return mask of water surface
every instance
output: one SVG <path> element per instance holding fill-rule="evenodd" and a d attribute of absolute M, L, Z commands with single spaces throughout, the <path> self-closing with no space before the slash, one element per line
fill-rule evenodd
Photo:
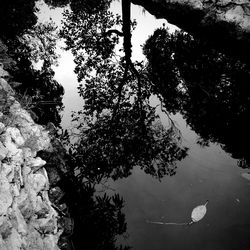
<path fill-rule="evenodd" d="M 178 163 L 177 174 L 171 177 L 167 176 L 159 181 L 148 175 L 138 168 L 134 168 L 132 175 L 127 178 L 114 182 L 110 181 L 110 187 L 115 188 L 125 199 L 125 210 L 128 227 L 128 238 L 124 241 L 133 247 L 133 249 L 156 250 L 171 249 L 169 250 L 190 249 L 250 249 L 250 243 L 249 235 L 250 231 L 250 189 L 249 182 L 241 177 L 241 173 L 247 171 L 240 169 L 237 165 L 237 161 L 224 152 L 219 145 L 211 144 L 207 147 L 203 148 L 196 143 L 197 136 L 186 124 L 181 115 L 177 115 L 173 118 L 179 125 L 183 135 L 183 143 L 190 148 L 189 154 L 185 159 Z M 189 222 L 192 209 L 196 206 L 204 203 L 208 198 L 207 214 L 201 221 L 190 226 L 160 225 L 146 223 L 146 220 L 170 222 Z"/>

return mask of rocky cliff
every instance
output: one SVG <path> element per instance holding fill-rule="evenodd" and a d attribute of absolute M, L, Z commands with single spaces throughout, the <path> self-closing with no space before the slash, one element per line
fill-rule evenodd
<path fill-rule="evenodd" d="M 208 40 L 220 48 L 225 49 L 230 52 L 238 55 L 242 58 L 249 61 L 250 55 L 250 1 L 248 0 L 132 0 L 133 3 L 143 6 L 147 10 L 158 18 L 165 18 L 170 23 L 174 24 L 195 36 Z"/>
<path fill-rule="evenodd" d="M 44 166 L 47 162 L 36 155 L 41 150 L 51 151 L 51 142 L 49 134 L 43 127 L 35 123 L 29 114 L 15 98 L 15 93 L 8 83 L 9 74 L 4 70 L 1 62 L 0 67 L 0 250 L 17 250 L 21 249 L 34 250 L 52 250 L 59 249 L 57 243 L 62 230 L 58 222 L 59 218 L 58 214 L 50 202 L 48 194 L 49 188 L 49 182 L 47 173 Z"/>

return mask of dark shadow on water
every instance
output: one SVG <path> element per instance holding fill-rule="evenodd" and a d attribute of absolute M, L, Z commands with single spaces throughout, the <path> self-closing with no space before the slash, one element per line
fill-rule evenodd
<path fill-rule="evenodd" d="M 250 138 L 249 122 L 250 112 L 250 66 L 236 59 L 226 55 L 210 47 L 205 43 L 195 39 L 183 32 L 177 32 L 174 34 L 170 34 L 164 29 L 158 29 L 147 41 L 144 47 L 144 51 L 148 60 L 148 70 L 149 76 L 153 83 L 154 92 L 163 97 L 165 107 L 168 111 L 173 113 L 180 112 L 183 116 L 187 123 L 200 137 L 197 143 L 203 146 L 208 146 L 210 142 L 217 143 L 234 158 L 238 160 L 238 166 L 242 168 L 250 168 L 250 162 L 249 142 Z"/>

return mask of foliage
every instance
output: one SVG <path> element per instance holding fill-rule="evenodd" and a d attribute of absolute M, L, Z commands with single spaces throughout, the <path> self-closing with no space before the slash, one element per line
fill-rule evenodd
<path fill-rule="evenodd" d="M 44 0 L 44 2 L 48 5 L 53 7 L 54 8 L 59 7 L 63 7 L 67 5 L 67 3 L 68 5 L 70 1 L 68 0 Z"/>
<path fill-rule="evenodd" d="M 160 179 L 167 174 L 174 175 L 176 166 L 175 162 L 185 157 L 187 149 L 180 147 L 180 137 L 175 137 L 176 134 L 173 128 L 167 130 L 160 124 L 159 119 L 155 113 L 155 109 L 149 105 L 150 89 L 148 80 L 143 78 L 143 72 L 139 70 L 143 84 L 142 92 L 143 104 L 142 110 L 138 104 L 137 85 L 137 79 L 132 73 L 128 74 L 128 80 L 120 95 L 119 86 L 123 76 L 122 68 L 117 65 L 105 65 L 110 67 L 108 71 L 110 78 L 104 77 L 107 73 L 105 70 L 86 82 L 85 86 L 80 86 L 80 93 L 84 98 L 85 102 L 84 111 L 80 114 L 85 117 L 77 127 L 81 132 L 81 140 L 73 147 L 76 157 L 76 161 L 75 166 L 79 166 L 81 172 L 81 176 L 95 182 L 104 178 L 112 177 L 114 179 L 126 177 L 130 174 L 133 167 L 138 165 L 148 173 Z M 120 97 L 121 101 L 115 117 L 113 111 L 117 106 L 117 101 Z M 73 121 L 79 121 L 80 116 L 76 115 Z M 141 66 L 138 63 L 137 67 Z"/>
<path fill-rule="evenodd" d="M 23 96 L 27 97 L 30 103 L 29 108 L 30 112 L 35 114 L 38 123 L 46 125 L 49 121 L 53 122 L 57 126 L 59 126 L 61 119 L 59 112 L 63 109 L 62 98 L 64 92 L 63 88 L 54 78 L 54 72 L 51 66 L 56 64 L 58 56 L 55 52 L 57 36 L 56 27 L 54 23 L 37 24 L 33 29 L 28 30 L 23 36 L 8 41 L 8 51 L 16 63 L 14 67 L 8 69 L 12 76 L 12 81 L 19 82 L 22 84 L 16 88 L 17 95 L 20 96 L 23 101 Z M 42 65 L 41 69 L 35 69 L 34 63 L 41 61 Z"/>
<path fill-rule="evenodd" d="M 9 39 L 12 39 L 18 36 L 20 36 L 26 31 L 31 28 L 36 24 L 37 20 L 37 18 L 35 14 L 36 10 L 35 4 L 36 0 L 28 0 L 30 1 L 22 0 L 2 0 L 1 2 L 0 15 L 0 27 L 1 33 L 0 38 L 4 40 L 5 42 Z"/>
<path fill-rule="evenodd" d="M 147 115 L 147 125 L 143 130 L 140 120 L 134 117 L 135 115 L 134 110 L 130 110 L 126 113 L 120 114 L 120 120 L 113 122 L 109 116 L 102 116 L 88 129 L 83 132 L 81 141 L 75 147 L 75 166 L 79 168 L 81 178 L 85 177 L 92 182 L 99 182 L 105 178 L 111 177 L 115 179 L 129 176 L 134 166 L 140 166 L 147 173 L 160 179 L 167 174 L 171 175 L 175 174 L 176 165 L 176 161 L 180 160 L 186 156 L 186 149 L 179 146 L 178 142 L 179 138 L 174 138 L 175 135 L 173 129 L 165 130 L 161 124 L 151 124 L 155 118 L 153 113 Z"/>
<path fill-rule="evenodd" d="M 29 107 L 37 115 L 39 123 L 44 124 L 51 120 L 57 127 L 61 121 L 58 112 L 62 107 L 62 101 L 63 88 L 53 79 L 54 73 L 51 67 L 56 61 L 55 47 L 57 36 L 56 29 L 52 23 L 39 25 L 25 28 L 22 36 L 17 35 L 14 39 L 8 39 L 9 52 L 16 61 L 16 67 L 12 69 L 13 81 L 18 81 L 23 83 L 17 89 L 20 95 Z M 106 195 L 102 196 L 94 194 L 95 190 L 94 184 L 89 185 L 81 182 L 72 175 L 75 171 L 72 167 L 72 172 L 63 177 L 61 185 L 66 194 L 65 200 L 69 207 L 70 211 L 70 215 L 74 218 L 75 224 L 75 230 L 72 239 L 77 249 L 81 249 L 87 246 L 90 249 L 129 249 L 128 247 L 116 246 L 116 239 L 117 235 L 123 235 L 126 229 L 125 217 L 121 210 L 124 202 L 118 195 L 108 196 Z M 114 45 L 119 41 L 117 35 L 111 34 L 104 34 L 105 30 L 116 24 L 120 23 L 120 18 L 112 16 L 105 6 L 111 1 L 71 1 L 70 4 L 72 9 L 79 14 L 83 8 L 86 14 L 82 16 L 88 20 L 88 23 L 83 23 L 83 31 L 90 30 L 91 24 L 94 24 L 94 30 L 86 35 L 85 39 L 88 43 L 89 49 L 87 49 L 88 53 L 95 50 L 99 46 L 100 50 L 89 58 L 101 69 L 106 62 L 102 62 L 103 58 L 109 60 L 110 55 L 113 54 Z M 87 60 L 87 64 L 84 69 L 89 75 L 90 71 L 94 72 L 97 68 L 91 66 L 91 60 Z M 68 158 L 69 164 L 75 167 L 75 155 L 69 153 Z M 54 5 L 60 6 L 64 5 L 67 1 L 57 1 L 52 0 L 47 2 Z M 33 64 L 38 61 L 42 61 L 43 65 L 40 70 L 35 69 Z M 67 133 L 63 132 L 61 136 L 69 142 Z M 78 64 L 80 68 L 82 64 L 81 57 Z M 96 110 L 97 104 L 92 109 Z M 91 114 L 91 106 L 88 107 Z M 100 33 L 104 36 L 99 38 Z M 80 39 L 78 42 L 84 44 Z"/>
<path fill-rule="evenodd" d="M 118 41 L 116 35 L 112 37 L 107 36 L 120 22 L 120 18 L 110 13 L 107 9 L 103 8 L 96 13 L 81 11 L 65 13 L 66 20 L 64 24 L 62 35 L 66 40 L 67 49 L 71 49 L 75 57 L 76 71 L 79 81 L 84 80 L 79 86 L 79 93 L 84 99 L 85 103 L 83 111 L 73 115 L 73 121 L 78 122 L 77 128 L 80 132 L 78 142 L 71 149 L 73 153 L 75 167 L 79 173 L 79 179 L 86 179 L 92 183 L 97 183 L 106 178 L 111 177 L 115 179 L 128 176 L 134 166 L 139 166 L 147 172 L 160 179 L 167 174 L 174 175 L 176 166 L 176 161 L 180 160 L 186 156 L 187 149 L 180 146 L 180 138 L 176 136 L 173 128 L 168 130 L 159 125 L 159 121 L 154 109 L 149 105 L 150 89 L 150 82 L 145 75 L 143 63 L 137 62 L 128 70 L 124 57 L 116 55 L 115 46 Z"/>
<path fill-rule="evenodd" d="M 170 112 L 174 113 L 178 112 L 178 108 L 181 104 L 185 96 L 181 90 L 180 87 L 181 80 L 179 74 L 177 66 L 173 58 L 173 36 L 169 33 L 167 29 L 162 28 L 156 30 L 153 35 L 149 38 L 144 46 L 143 51 L 147 58 L 148 62 L 147 69 L 148 75 L 150 79 L 153 84 L 152 89 L 153 94 L 167 96 L 167 102 L 164 98 L 164 105 L 166 109 Z"/>
<path fill-rule="evenodd" d="M 64 23 L 64 27 L 61 31 L 61 37 L 65 38 L 66 45 L 66 49 L 70 49 L 74 56 L 74 61 L 76 64 L 75 72 L 78 76 L 78 80 L 80 81 L 87 77 L 91 77 L 94 72 L 109 63 L 111 55 L 114 55 L 114 48 L 119 40 L 117 35 L 107 34 L 110 29 L 117 25 L 121 24 L 121 20 L 119 16 L 114 16 L 114 14 L 108 10 L 109 5 L 111 1 L 105 1 L 106 4 L 96 11 L 90 12 L 82 8 L 75 8 L 75 11 L 65 10 L 64 15 L 65 19 Z"/>
<path fill-rule="evenodd" d="M 27 1 L 17 0 L 4 1 L 1 3 L 0 16 L 1 39 L 8 48 L 8 56 L 14 60 L 15 64 L 6 62 L 4 65 L 12 75 L 12 81 L 22 83 L 22 85 L 16 89 L 18 96 L 21 96 L 21 101 L 23 96 L 28 97 L 31 109 L 30 111 L 38 118 L 38 123 L 45 124 L 49 121 L 53 121 L 58 127 L 61 119 L 59 113 L 63 106 L 62 101 L 63 89 L 61 85 L 54 80 L 54 72 L 51 67 L 51 66 L 56 64 L 57 56 L 55 52 L 56 42 L 58 38 L 55 23 L 37 24 L 37 18 L 36 14 L 37 10 L 36 5 L 36 0 Z M 43 66 L 41 70 L 34 69 L 34 63 L 43 60 Z"/>
<path fill-rule="evenodd" d="M 250 136 L 248 131 L 249 123 L 247 119 L 249 116 L 249 88 L 250 70 L 249 66 L 212 48 L 202 41 L 195 39 L 187 33 L 182 32 L 178 32 L 171 34 L 165 29 L 158 29 L 147 41 L 144 47 L 144 52 L 148 60 L 147 70 L 149 78 L 152 80 L 154 93 L 161 95 L 164 100 L 164 105 L 168 111 L 181 112 L 187 122 L 196 133 L 201 137 L 199 141 L 201 145 L 208 145 L 208 142 L 215 142 L 220 143 L 222 147 L 234 157 L 239 160 L 239 166 L 244 167 L 249 166 L 249 156 L 248 143 Z"/>
<path fill-rule="evenodd" d="M 37 63 L 42 61 L 45 66 L 46 63 L 46 67 L 57 64 L 58 55 L 56 52 L 56 43 L 59 38 L 56 25 L 53 21 L 49 21 L 51 22 L 39 23 L 29 30 L 23 34 L 23 36 L 19 38 L 19 40 L 22 46 L 19 46 L 16 51 L 16 53 L 21 54 L 29 54 L 29 60 L 33 63 Z"/>
<path fill-rule="evenodd" d="M 126 231 L 125 215 L 121 212 L 124 205 L 124 201 L 118 194 L 112 195 L 99 195 L 95 193 L 95 189 L 93 185 L 78 183 L 78 180 L 72 180 L 67 177 L 62 180 L 61 186 L 66 192 L 64 199 L 67 203 L 69 207 L 69 211 L 74 220 L 74 234 L 70 237 L 74 244 L 75 249 L 81 249 L 85 248 L 90 249 L 125 250 L 131 249 L 127 246 L 117 246 L 117 235 L 123 235 Z"/>

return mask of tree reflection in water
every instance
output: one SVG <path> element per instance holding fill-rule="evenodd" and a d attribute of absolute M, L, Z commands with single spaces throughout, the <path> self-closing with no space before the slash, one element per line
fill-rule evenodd
<path fill-rule="evenodd" d="M 121 235 L 125 237 L 126 228 L 125 215 L 121 212 L 124 205 L 124 201 L 118 194 L 112 195 L 98 195 L 95 191 L 95 186 L 90 184 L 80 182 L 76 179 L 68 176 L 60 181 L 60 185 L 63 190 L 65 190 L 65 195 L 62 202 L 66 202 L 68 206 L 69 212 L 74 221 L 73 235 L 63 234 L 60 243 L 60 249 L 69 249 L 70 241 L 74 244 L 74 248 L 71 249 L 96 249 L 125 250 L 130 249 L 130 247 L 117 244 L 117 237 Z"/>
<path fill-rule="evenodd" d="M 117 235 L 125 233 L 126 227 L 125 218 L 121 211 L 124 202 L 117 195 L 110 197 L 107 196 L 99 197 L 92 191 L 92 195 L 86 196 L 85 188 L 90 186 L 95 189 L 96 184 L 102 183 L 111 178 L 115 180 L 129 176 L 133 167 L 139 167 L 149 174 L 159 179 L 163 178 L 166 175 L 174 175 L 177 167 L 177 161 L 183 159 L 187 154 L 187 149 L 181 145 L 181 135 L 174 125 L 167 129 L 160 123 L 159 119 L 155 113 L 155 109 L 149 105 L 149 98 L 150 94 L 146 93 L 147 86 L 142 87 L 142 94 L 146 97 L 142 101 L 142 110 L 139 106 L 137 101 L 132 101 L 139 97 L 132 91 L 135 87 L 136 79 L 131 75 L 131 80 L 125 83 L 127 87 L 122 96 L 115 115 L 112 111 L 117 103 L 111 100 L 109 109 L 105 102 L 110 100 L 107 95 L 111 94 L 117 96 L 116 92 L 102 91 L 109 88 L 104 84 L 110 84 L 110 81 L 102 81 L 102 85 L 97 81 L 93 81 L 90 85 L 86 84 L 84 92 L 86 104 L 95 102 L 103 103 L 103 105 L 86 105 L 83 110 L 74 115 L 73 119 L 77 124 L 77 128 L 79 132 L 76 143 L 70 145 L 69 152 L 71 162 L 72 172 L 76 173 L 76 180 L 79 197 L 68 196 L 68 205 L 73 208 L 71 212 L 78 226 L 75 229 L 76 234 L 72 238 L 76 245 L 80 245 L 82 232 L 81 227 L 85 227 L 88 233 L 93 232 L 92 237 L 88 235 L 88 240 L 93 240 L 94 234 L 96 240 L 91 243 L 92 249 L 118 249 L 114 246 Z M 102 93 L 100 100 L 94 93 Z M 68 185 L 64 185 L 67 189 L 71 189 Z M 75 199 L 75 205 L 71 203 Z M 100 247 L 97 243 L 102 244 L 101 248 Z M 100 79 L 104 79 L 99 75 Z"/>
<path fill-rule="evenodd" d="M 129 176 L 133 167 L 140 167 L 147 173 L 159 179 L 167 175 L 174 175 L 176 170 L 177 162 L 187 156 L 187 149 L 181 145 L 181 135 L 172 122 L 170 128 L 164 128 L 160 122 L 154 108 L 150 106 L 149 99 L 151 95 L 151 84 L 145 71 L 145 65 L 141 62 L 132 62 L 127 53 L 123 56 L 117 54 L 115 49 L 120 40 L 117 32 L 109 32 L 115 29 L 122 30 L 121 18 L 112 14 L 108 8 L 110 1 L 100 1 L 95 10 L 80 8 L 65 12 L 64 27 L 61 32 L 61 36 L 65 39 L 66 49 L 72 51 L 76 65 L 75 71 L 80 82 L 84 79 L 84 84 L 80 83 L 78 90 L 85 103 L 82 110 L 73 114 L 73 120 L 76 124 L 77 136 L 74 143 L 69 146 L 69 153 L 71 161 L 72 172 L 76 173 L 77 182 L 80 189 L 89 185 L 95 189 L 97 184 L 102 183 L 111 178 L 115 180 Z M 98 232 L 95 238 L 101 245 L 97 245 L 93 242 L 93 249 L 116 249 L 114 245 L 109 245 L 110 241 L 114 244 L 117 234 L 122 234 L 126 228 L 122 216 L 118 216 L 121 212 L 121 201 L 117 202 L 112 198 L 104 197 L 101 203 L 97 197 L 91 197 L 90 201 L 79 203 L 80 198 L 76 198 L 76 210 L 81 212 L 72 212 L 73 217 L 76 213 L 80 215 L 75 217 L 79 227 L 75 229 L 76 234 L 74 239 L 79 243 L 81 239 L 81 226 L 93 227 L 93 233 Z M 105 234 L 107 224 L 110 229 L 110 234 Z M 114 225 L 120 220 L 119 230 Z M 79 210 L 85 204 L 87 209 Z M 125 51 L 131 49 L 124 46 Z M 131 29 L 136 25 L 132 22 Z M 113 218 L 117 216 L 117 220 Z"/>
<path fill-rule="evenodd" d="M 77 128 L 80 133 L 76 143 L 69 145 L 67 164 L 71 165 L 71 171 L 65 174 L 62 170 L 59 186 L 65 191 L 64 200 L 68 206 L 70 215 L 75 220 L 74 231 L 71 237 L 76 249 L 128 249 L 127 246 L 116 246 L 116 237 L 125 233 L 126 229 L 125 215 L 122 213 L 123 199 L 117 195 L 110 196 L 106 194 L 102 196 L 95 193 L 96 185 L 110 178 L 117 179 L 129 176 L 133 167 L 141 167 L 146 172 L 159 179 L 167 175 L 175 175 L 176 163 L 187 155 L 187 148 L 181 146 L 181 135 L 174 125 L 167 129 L 162 126 L 155 112 L 155 108 L 149 106 L 149 99 L 151 95 L 151 88 L 143 63 L 138 62 L 132 63 L 128 55 L 118 57 L 115 53 L 115 47 L 119 42 L 118 32 L 113 33 L 112 28 L 123 30 L 121 18 L 112 14 L 108 9 L 111 1 L 101 1 L 83 1 L 70 1 L 71 10 L 65 11 L 65 21 L 61 36 L 66 39 L 67 48 L 72 50 L 75 57 L 76 71 L 79 80 L 85 80 L 86 84 L 79 86 L 79 92 L 85 101 L 84 109 L 73 117 L 74 121 L 78 122 Z M 10 25 L 3 25 L 3 35 L 0 36 L 8 46 L 8 50 L 16 62 L 15 67 L 9 66 L 14 80 L 24 83 L 16 89 L 29 105 L 31 101 L 30 109 L 35 115 L 39 123 L 46 124 L 52 121 L 56 126 L 60 126 L 60 117 L 59 112 L 62 108 L 63 87 L 54 80 L 54 72 L 52 67 L 58 57 L 55 52 L 57 37 L 56 28 L 53 23 L 36 25 L 35 6 L 36 1 L 32 0 L 29 4 L 22 0 L 19 5 L 5 1 L 0 11 L 0 19 L 5 20 L 7 15 Z M 64 0 L 47 1 L 54 6 L 62 6 L 69 2 Z M 41 59 L 43 63 L 41 70 L 36 70 L 33 64 Z M 60 155 L 56 155 L 54 164 L 49 160 L 51 165 L 57 165 Z M 135 28 L 135 22 L 131 22 L 131 28 Z M 128 44 L 125 50 L 131 50 Z M 129 34 L 129 19 L 127 29 Z M 10 20 L 9 15 L 15 18 Z M 64 163 L 64 158 L 59 160 Z"/>
<path fill-rule="evenodd" d="M 150 78 L 153 83 L 153 91 L 162 96 L 166 109 L 170 112 L 179 112 L 184 116 L 189 126 L 201 137 L 198 141 L 199 145 L 206 146 L 210 142 L 219 143 L 226 152 L 230 153 L 233 158 L 238 159 L 238 166 L 244 168 L 250 168 L 249 142 L 250 136 L 249 128 L 250 102 L 250 67 L 246 64 L 217 51 L 205 43 L 195 39 L 186 33 L 182 32 L 177 32 L 171 35 L 166 29 L 162 28 L 155 31 L 153 35 L 149 38 L 144 46 L 144 52 L 148 60 L 147 70 Z"/>
<path fill-rule="evenodd" d="M 167 175 L 174 175 L 176 168 L 176 162 L 184 158 L 187 153 L 187 148 L 180 146 L 181 137 L 176 128 L 172 127 L 168 130 L 163 127 L 159 120 L 155 120 L 155 113 L 146 114 L 147 118 L 142 125 L 140 118 L 134 109 L 132 108 L 123 112 L 119 118 L 114 120 L 108 115 L 101 116 L 89 127 L 83 130 L 80 139 L 72 148 L 72 154 L 74 161 L 75 170 L 79 172 L 78 177 L 93 183 L 99 183 L 101 180 L 111 178 L 115 180 L 119 178 L 123 178 L 129 176 L 133 167 L 138 166 L 147 173 L 159 179 Z"/>

